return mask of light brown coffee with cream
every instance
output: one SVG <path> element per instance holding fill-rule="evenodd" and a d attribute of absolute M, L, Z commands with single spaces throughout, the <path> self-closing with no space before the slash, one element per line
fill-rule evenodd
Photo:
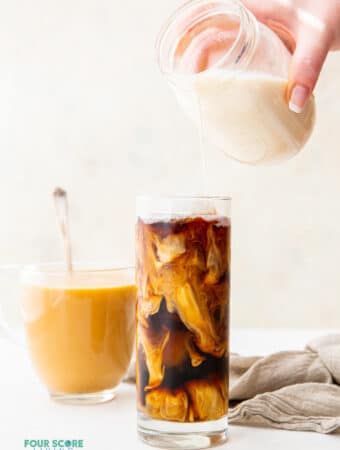
<path fill-rule="evenodd" d="M 24 285 L 22 304 L 27 339 L 33 363 L 41 379 L 51 392 L 68 393 L 91 393 L 113 388 L 120 382 L 128 367 L 133 349 L 135 320 L 135 286 L 131 284 L 111 286 L 100 278 L 88 280 L 78 275 L 65 274 L 65 279 L 48 282 L 44 285 Z"/>

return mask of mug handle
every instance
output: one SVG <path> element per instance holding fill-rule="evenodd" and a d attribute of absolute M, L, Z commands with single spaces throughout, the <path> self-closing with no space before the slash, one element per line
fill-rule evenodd
<path fill-rule="evenodd" d="M 22 315 L 20 302 L 20 298 L 15 298 L 14 294 L 6 296 L 6 293 L 1 292 L 2 290 L 2 282 L 4 279 L 13 287 L 20 288 L 20 273 L 24 266 L 20 265 L 7 265 L 3 266 L 0 266 L 0 331 L 2 330 L 4 333 L 4 337 L 13 343 L 22 347 L 26 347 L 26 344 L 23 333 L 17 333 L 14 326 L 11 326 L 7 318 L 6 311 L 5 298 L 8 301 L 17 303 L 15 309 L 20 309 L 20 315 Z M 20 328 L 23 332 L 23 323 Z"/>

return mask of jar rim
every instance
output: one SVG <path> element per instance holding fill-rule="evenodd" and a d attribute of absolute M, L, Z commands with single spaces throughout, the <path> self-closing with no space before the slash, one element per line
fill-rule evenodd
<path fill-rule="evenodd" d="M 241 65 L 246 66 L 249 62 L 253 54 L 258 33 L 258 22 L 250 11 L 238 0 L 190 0 L 175 10 L 164 23 L 158 35 L 156 42 L 156 55 L 158 64 L 162 73 L 166 75 L 171 75 L 176 73 L 173 66 L 174 55 L 180 39 L 186 32 L 207 18 L 217 15 L 233 13 L 239 20 L 239 28 L 234 40 L 223 56 L 208 68 L 203 71 L 219 68 L 226 65 L 228 61 L 240 67 Z M 170 50 L 167 52 L 167 45 Z M 192 17 L 189 21 L 187 17 Z M 182 72 L 181 75 L 186 76 Z"/>

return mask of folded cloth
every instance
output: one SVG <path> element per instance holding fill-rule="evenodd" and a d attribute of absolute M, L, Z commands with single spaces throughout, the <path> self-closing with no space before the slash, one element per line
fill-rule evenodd
<path fill-rule="evenodd" d="M 308 343 L 304 351 L 290 351 L 280 352 L 264 357 L 243 357 L 232 353 L 230 359 L 229 422 L 234 424 L 255 425 L 262 425 L 289 430 L 300 431 L 313 431 L 321 433 L 332 433 L 340 428 L 340 334 L 335 334 L 316 339 Z M 134 381 L 134 364 L 130 369 L 126 381 Z"/>
<path fill-rule="evenodd" d="M 229 419 L 230 423 L 264 425 L 283 429 L 299 431 L 313 431 L 321 433 L 331 433 L 340 428 L 340 335 L 330 335 L 311 341 L 306 347 L 305 351 L 280 352 L 266 357 L 243 357 L 236 355 L 231 355 L 230 370 L 230 400 Z"/>

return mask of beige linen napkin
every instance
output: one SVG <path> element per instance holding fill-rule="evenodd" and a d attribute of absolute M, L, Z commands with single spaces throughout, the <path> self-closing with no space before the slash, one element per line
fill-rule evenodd
<path fill-rule="evenodd" d="M 311 341 L 304 351 L 298 351 L 281 352 L 265 357 L 253 357 L 247 358 L 236 355 L 231 355 L 230 371 L 230 397 L 231 407 L 229 411 L 229 423 L 266 425 L 277 428 L 300 431 L 315 431 L 321 433 L 332 433 L 340 427 L 340 335 L 330 335 Z"/>
<path fill-rule="evenodd" d="M 303 351 L 290 351 L 280 352 L 264 357 L 244 357 L 232 354 L 230 360 L 230 386 L 229 397 L 230 401 L 229 422 L 234 424 L 255 425 L 264 425 L 283 429 L 299 431 L 313 431 L 321 433 L 330 433 L 340 429 L 340 333 L 316 339 L 310 342 Z M 134 374 L 131 370 L 127 377 L 134 380 Z"/>

